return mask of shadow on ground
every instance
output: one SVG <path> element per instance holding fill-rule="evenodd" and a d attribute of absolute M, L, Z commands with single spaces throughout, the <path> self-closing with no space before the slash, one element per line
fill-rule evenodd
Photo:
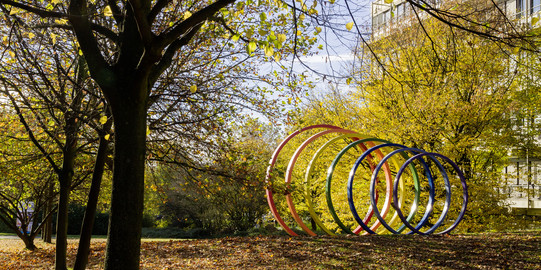
<path fill-rule="evenodd" d="M 428 236 L 364 236 L 306 237 L 263 236 L 253 237 L 229 237 L 214 239 L 156 241 L 143 241 L 142 246 L 141 269 L 223 268 L 228 269 L 326 269 L 472 269 L 541 269 L 541 236 L 537 233 L 488 233 L 473 235 Z M 16 240 L 0 240 L 0 269 L 48 269 L 54 262 L 54 245 L 40 245 L 40 249 L 34 252 L 1 248 L 6 242 Z M 91 269 L 102 269 L 105 240 L 93 241 L 90 259 Z M 74 240 L 70 245 L 70 261 L 73 261 L 76 245 Z"/>

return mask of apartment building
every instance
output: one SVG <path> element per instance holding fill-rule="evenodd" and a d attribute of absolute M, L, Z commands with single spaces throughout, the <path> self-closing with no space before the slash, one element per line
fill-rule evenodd
<path fill-rule="evenodd" d="M 509 165 L 504 168 L 504 179 L 505 187 L 500 190 L 507 198 L 507 202 L 516 213 L 534 215 L 541 215 L 541 154 L 523 147 L 519 149 L 509 149 Z M 378 0 L 373 2 L 371 7 L 372 27 L 371 41 L 377 40 L 388 35 L 394 29 L 398 29 L 416 23 L 429 15 L 418 10 L 414 11 L 410 3 L 403 0 Z M 541 27 L 541 0 L 497 0 L 500 10 L 506 13 L 509 21 L 519 26 L 530 28 Z M 528 134 L 540 134 L 531 130 L 541 128 L 541 115 L 536 117 L 526 117 L 522 119 L 513 119 L 515 128 L 522 130 L 520 139 L 529 140 L 541 148 L 541 135 L 528 137 Z M 435 7 L 439 6 L 446 0 L 425 0 Z"/>
<path fill-rule="evenodd" d="M 417 15 L 421 18 L 428 16 L 422 12 L 414 13 L 410 3 L 404 0 L 395 0 L 391 1 L 387 0 L 378 0 L 373 2 L 371 8 L 372 22 L 372 36 L 376 39 L 382 35 L 384 35 L 394 28 L 417 22 Z M 541 0 L 496 0 L 502 11 L 506 12 L 511 20 L 518 20 L 521 22 L 531 22 L 531 18 L 541 18 Z M 424 0 L 434 7 L 437 7 L 446 0 Z"/>

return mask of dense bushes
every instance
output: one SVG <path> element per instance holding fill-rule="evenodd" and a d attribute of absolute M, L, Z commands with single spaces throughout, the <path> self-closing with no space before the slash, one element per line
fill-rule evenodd
<path fill-rule="evenodd" d="M 68 223 L 68 235 L 79 235 L 80 233 L 86 207 L 81 205 L 75 204 L 69 204 Z M 108 227 L 109 214 L 102 212 L 97 212 L 95 217 L 93 229 L 93 235 L 107 235 Z M 53 231 L 57 230 L 56 229 L 56 213 L 53 217 Z"/>
<path fill-rule="evenodd" d="M 12 230 L 6 225 L 2 222 L 0 222 L 0 233 L 12 233 Z"/>

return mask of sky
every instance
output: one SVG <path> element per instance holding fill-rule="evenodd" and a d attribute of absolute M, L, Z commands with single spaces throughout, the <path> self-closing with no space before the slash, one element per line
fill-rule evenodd
<path fill-rule="evenodd" d="M 365 40 L 369 39 L 371 28 L 371 19 L 370 15 L 371 7 L 371 0 L 349 0 L 346 6 L 346 0 L 338 0 L 332 5 L 329 0 L 325 0 L 326 4 L 318 4 L 319 20 L 311 18 L 311 31 L 314 31 L 315 27 L 320 27 L 321 31 L 318 36 L 318 42 L 313 48 L 310 55 L 300 57 L 293 62 L 293 72 L 297 74 L 303 74 L 308 76 L 308 80 L 314 82 L 315 87 L 309 92 L 309 96 L 318 95 L 330 91 L 331 85 L 340 91 L 345 93 L 354 89 L 353 85 L 347 85 L 346 80 L 350 74 L 351 67 L 356 59 L 352 51 L 363 42 L 359 39 L 359 32 Z M 271 73 L 275 65 L 263 65 L 261 69 Z M 281 60 L 281 64 L 287 67 L 291 67 L 291 58 Z M 346 25 L 351 22 L 355 22 L 357 26 L 349 30 L 347 29 Z M 251 115 L 259 118 L 265 122 L 265 120 L 257 116 L 260 114 L 252 112 Z"/>
<path fill-rule="evenodd" d="M 318 37 L 318 44 L 322 46 L 321 50 L 317 45 L 313 51 L 314 55 L 299 58 L 305 65 L 298 63 L 294 66 L 295 72 L 307 72 L 313 80 L 318 82 L 315 91 L 324 91 L 328 89 L 328 83 L 331 81 L 341 87 L 348 88 L 345 83 L 345 79 L 348 77 L 351 66 L 356 59 L 352 52 L 357 47 L 363 42 L 359 37 L 359 31 L 365 40 L 369 40 L 371 25 L 371 20 L 370 13 L 372 0 L 349 0 L 346 6 L 345 0 L 337 0 L 334 5 L 328 4 L 323 7 L 319 6 L 320 15 L 324 18 L 325 22 L 312 20 L 313 24 L 320 26 L 322 30 Z M 346 24 L 355 22 L 357 27 L 354 26 L 351 30 L 347 30 Z"/>

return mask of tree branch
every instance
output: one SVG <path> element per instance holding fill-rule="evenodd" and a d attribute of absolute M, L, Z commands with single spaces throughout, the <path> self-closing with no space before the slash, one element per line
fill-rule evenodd
<path fill-rule="evenodd" d="M 217 0 L 215 3 L 211 4 L 204 8 L 196 12 L 191 16 L 185 20 L 181 22 L 168 31 L 163 33 L 158 36 L 158 48 L 164 48 L 174 42 L 180 37 L 184 35 L 197 25 L 202 23 L 211 17 L 222 8 L 230 4 L 235 2 L 235 0 Z"/>
<path fill-rule="evenodd" d="M 506 44 L 512 46 L 516 46 L 510 42 L 513 40 L 521 40 L 528 43 L 532 42 L 528 40 L 526 35 L 515 36 L 508 34 L 505 36 L 500 36 L 492 34 L 487 31 L 483 32 L 470 27 L 466 27 L 457 23 L 451 21 L 450 18 L 454 18 L 456 20 L 462 20 L 469 23 L 482 27 L 488 28 L 491 30 L 498 31 L 498 33 L 502 34 L 504 33 L 492 27 L 489 28 L 488 26 L 471 20 L 463 16 L 459 16 L 459 15 L 435 8 L 425 1 L 421 1 L 407 0 L 411 5 L 416 7 L 426 12 L 431 16 L 440 21 L 450 26 L 488 39 L 494 41 L 498 41 Z M 444 18 L 448 17 L 449 19 Z"/>
<path fill-rule="evenodd" d="M 91 29 L 96 32 L 106 37 L 115 43 L 118 44 L 119 38 L 117 34 L 115 33 L 110 29 L 98 24 L 92 23 L 91 25 Z M 73 31 L 75 29 L 70 25 L 66 24 L 62 24 L 53 23 L 49 24 L 41 24 L 30 27 L 30 28 L 34 29 L 38 29 L 55 28 Z"/>
<path fill-rule="evenodd" d="M 72 0 L 69 5 L 69 20 L 71 23 L 79 44 L 86 60 L 90 71 L 93 76 L 92 76 L 100 85 L 104 91 L 104 93 L 107 93 L 107 89 L 103 89 L 113 86 L 113 79 L 111 76 L 110 67 L 102 55 L 98 45 L 98 43 L 92 31 L 92 27 L 88 17 L 87 5 L 85 0 Z"/>
<path fill-rule="evenodd" d="M 13 105 L 21 123 L 22 123 L 29 136 L 30 139 L 33 143 L 44 156 L 53 168 L 54 169 L 56 173 L 60 173 L 62 171 L 54 161 L 50 155 L 41 144 L 34 135 L 34 134 L 23 115 L 21 110 L 13 96 L 8 91 L 4 80 L 4 88 L 6 89 L 5 92 L 8 97 Z"/>
<path fill-rule="evenodd" d="M 169 45 L 166 50 L 160 61 L 153 67 L 150 77 L 149 82 L 154 83 L 159 77 L 171 64 L 173 60 L 174 54 L 183 46 L 187 45 L 190 41 L 200 29 L 201 25 L 198 25 L 190 30 L 189 32 Z"/>
<path fill-rule="evenodd" d="M 239 35 L 239 37 L 239 38 L 245 42 L 249 42 L 249 40 L 241 36 L 240 36 L 238 32 L 237 32 L 228 25 L 227 24 L 224 18 L 214 16 L 210 18 L 210 20 L 218 23 L 221 25 L 228 31 L 232 34 L 235 35 Z"/>
<path fill-rule="evenodd" d="M 148 22 L 151 26 L 157 16 L 161 11 L 164 8 L 172 1 L 170 0 L 158 0 L 154 6 L 149 13 L 147 17 Z"/>
<path fill-rule="evenodd" d="M 153 34 L 149 23 L 147 17 L 147 13 L 151 12 L 149 11 L 150 1 L 133 0 L 129 0 L 130 7 L 131 6 L 135 21 L 139 30 L 139 33 L 143 42 L 145 48 L 150 48 L 153 40 L 154 35 Z"/>
<path fill-rule="evenodd" d="M 115 20 L 119 26 L 119 29 L 123 21 L 124 16 L 123 15 L 120 8 L 118 7 L 117 2 L 116 0 L 108 0 L 108 4 L 111 9 L 113 16 L 115 19 Z"/>
<path fill-rule="evenodd" d="M 17 2 L 9 0 L 0 0 L 0 3 L 8 5 L 19 8 L 26 11 L 30 12 L 44 18 L 66 18 L 67 14 L 60 12 L 51 11 L 41 8 L 42 7 L 30 6 L 30 5 Z"/>

